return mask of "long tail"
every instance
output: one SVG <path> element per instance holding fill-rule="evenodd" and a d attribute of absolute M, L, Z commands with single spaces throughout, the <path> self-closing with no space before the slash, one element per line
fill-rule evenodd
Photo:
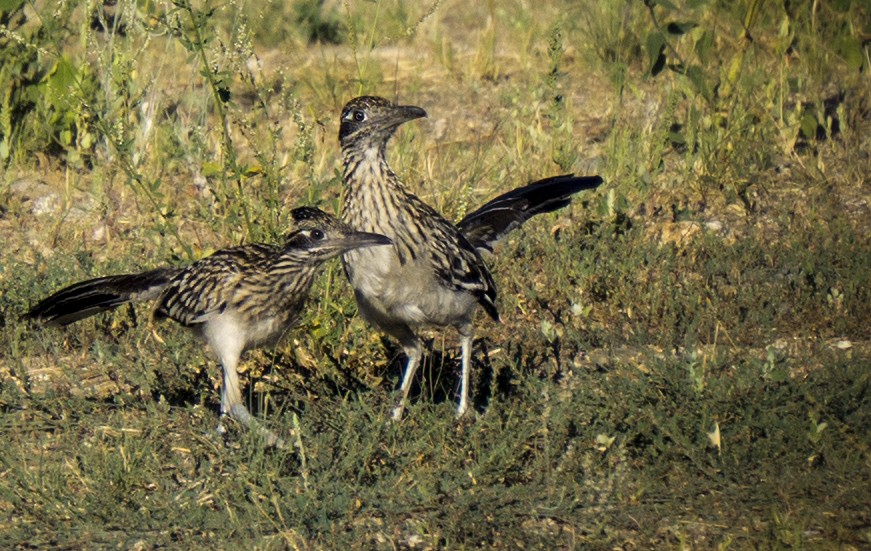
<path fill-rule="evenodd" d="M 470 243 L 477 248 L 492 251 L 492 247 L 497 241 L 535 215 L 554 211 L 571 203 L 571 196 L 583 190 L 594 189 L 604 181 L 598 176 L 576 176 L 569 174 L 540 180 L 498 196 L 462 219 L 457 226 Z"/>
<path fill-rule="evenodd" d="M 34 306 L 25 316 L 41 320 L 50 325 L 66 325 L 101 312 L 113 309 L 128 302 L 153 300 L 159 297 L 164 288 L 181 269 L 177 268 L 160 268 L 136 274 L 126 274 L 103 277 L 80 282 L 67 287 L 44 299 Z"/>

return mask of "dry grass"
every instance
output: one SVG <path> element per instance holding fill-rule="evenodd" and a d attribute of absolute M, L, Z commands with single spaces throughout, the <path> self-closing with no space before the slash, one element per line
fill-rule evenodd
<path fill-rule="evenodd" d="M 27 4 L 27 22 L 0 35 L 41 49 L 37 62 L 47 83 L 65 58 L 77 73 L 62 100 L 37 102 L 24 118 L 0 178 L 0 425 L 5 451 L 0 457 L 0 546 L 7 548 L 577 548 L 863 548 L 871 543 L 869 458 L 871 253 L 868 200 L 871 165 L 867 31 L 844 23 L 869 15 L 859 2 L 818 8 L 814 20 L 767 5 L 751 20 L 752 44 L 740 39 L 745 6 L 653 8 L 660 21 L 696 21 L 699 30 L 667 35 L 669 59 L 694 63 L 706 30 L 713 36 L 701 79 L 716 95 L 705 100 L 695 80 L 669 70 L 652 77 L 647 43 L 655 25 L 643 3 L 473 3 L 446 0 L 429 5 L 397 2 L 321 2 L 319 19 L 301 19 L 300 5 L 223 4 L 196 23 L 175 4 L 119 2 L 115 6 Z M 392 165 L 422 198 L 454 219 L 497 193 L 543 176 L 567 171 L 602 174 L 605 187 L 513 234 L 492 260 L 504 323 L 480 322 L 475 380 L 476 415 L 458 424 L 451 414 L 458 358 L 454 334 L 434 332 L 415 401 L 402 424 L 389 422 L 389 406 L 398 375 L 397 350 L 359 320 L 338 265 L 319 280 L 304 326 L 275 351 L 251 353 L 243 365 L 250 403 L 266 423 L 297 438 L 292 451 L 266 452 L 243 431 L 215 437 L 218 369 L 189 336 L 173 327 L 149 324 L 147 307 L 126 309 L 60 330 L 42 330 L 18 320 L 30 303 L 77 279 L 187 261 L 229 244 L 278 237 L 289 207 L 310 203 L 337 211 L 341 194 L 337 117 L 343 102 L 366 92 L 425 107 L 430 117 L 403 127 L 390 146 Z M 93 16 L 123 23 L 110 32 L 90 25 Z M 314 27 L 334 38 L 336 43 L 309 42 Z M 739 54 L 747 57 L 739 72 L 729 72 Z M 208 40 L 191 47 L 195 28 Z"/>

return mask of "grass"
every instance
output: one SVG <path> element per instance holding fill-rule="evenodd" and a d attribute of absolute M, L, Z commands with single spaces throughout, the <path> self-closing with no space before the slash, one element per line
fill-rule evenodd
<path fill-rule="evenodd" d="M 871 172 L 868 10 L 862 2 L 768 4 L 753 2 L 550 2 L 531 10 L 521 2 L 300 2 L 290 4 L 121 2 L 111 6 L 12 1 L 1 8 L 0 202 L 0 435 L 0 548 L 216 548 L 861 549 L 871 544 L 869 449 L 871 357 L 871 242 L 867 199 Z M 218 367 L 186 332 L 149 322 L 147 306 L 130 307 L 59 330 L 37 328 L 18 319 L 38 298 L 79 279 L 190 261 L 228 244 L 278 238 L 290 207 L 311 203 L 338 212 L 342 194 L 336 121 L 343 102 L 365 92 L 423 106 L 431 116 L 401 129 L 388 151 L 394 167 L 414 191 L 453 219 L 493 196 L 530 180 L 561 172 L 600 173 L 607 185 L 512 234 L 491 260 L 503 324 L 480 320 L 475 358 L 475 415 L 458 423 L 453 416 L 459 356 L 454 333 L 434 332 L 406 420 L 393 424 L 388 413 L 401 369 L 397 347 L 361 322 L 337 263 L 318 280 L 304 324 L 274 351 L 253 351 L 243 363 L 246 398 L 264 422 L 292 438 L 293 449 L 266 451 L 243 429 L 216 437 Z"/>

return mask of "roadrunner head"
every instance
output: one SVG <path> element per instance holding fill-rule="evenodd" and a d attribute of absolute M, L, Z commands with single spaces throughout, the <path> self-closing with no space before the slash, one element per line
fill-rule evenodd
<path fill-rule="evenodd" d="M 349 226 L 323 211 L 313 207 L 299 207 L 290 212 L 296 228 L 287 236 L 285 243 L 285 250 L 293 249 L 307 255 L 312 261 L 324 261 L 354 249 L 359 248 L 393 244 L 390 239 L 380 234 L 355 231 Z"/>
<path fill-rule="evenodd" d="M 419 118 L 426 117 L 427 113 L 421 107 L 397 105 L 381 97 L 369 96 L 363 96 L 350 100 L 342 110 L 339 137 L 340 142 L 343 149 L 353 145 L 368 147 L 382 148 L 393 134 L 398 126 L 408 121 Z"/>

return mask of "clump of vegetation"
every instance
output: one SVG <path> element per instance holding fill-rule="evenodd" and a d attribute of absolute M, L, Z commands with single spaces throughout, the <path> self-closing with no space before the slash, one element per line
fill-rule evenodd
<path fill-rule="evenodd" d="M 97 84 L 87 66 L 80 65 L 56 47 L 56 41 L 64 41 L 69 31 L 64 20 L 73 9 L 66 5 L 37 23 L 31 20 L 34 14 L 26 12 L 24 1 L 14 0 L 0 7 L 0 24 L 4 29 L 0 42 L 0 66 L 0 86 L 4 91 L 2 101 L 3 113 L 0 117 L 0 162 L 7 164 L 25 158 L 28 152 L 38 151 L 78 165 L 89 161 L 97 145 L 97 136 L 86 105 L 95 99 Z"/>
<path fill-rule="evenodd" d="M 53 4 L 12 0 L 0 6 L 0 237 L 0 427 L 7 451 L 0 455 L 0 546 L 344 548 L 862 548 L 870 545 L 868 481 L 871 368 L 871 244 L 867 200 L 871 158 L 869 7 L 861 1 L 767 3 L 696 0 L 543 3 L 533 11 L 513 0 L 507 3 L 301 2 L 259 6 L 179 1 Z M 537 219 L 505 241 L 491 260 L 503 323 L 482 325 L 475 355 L 475 414 L 457 423 L 452 414 L 460 361 L 451 336 L 434 332 L 406 420 L 393 424 L 389 411 L 401 364 L 397 350 L 356 317 L 354 301 L 336 263 L 319 279 L 303 323 L 275 351 L 249 353 L 242 369 L 248 404 L 270 428 L 292 437 L 290 450 L 264 450 L 243 430 L 215 436 L 219 368 L 184 331 L 148 323 L 148 309 L 127 308 L 62 329 L 41 329 L 19 318 L 33 302 L 71 281 L 189 260 L 238 242 L 279 238 L 290 207 L 310 203 L 337 212 L 342 195 L 337 130 L 340 105 L 366 92 L 426 107 L 430 117 L 403 127 L 391 144 L 392 164 L 423 199 L 455 219 L 500 191 L 560 172 L 600 173 L 607 184 L 562 212 Z"/>

